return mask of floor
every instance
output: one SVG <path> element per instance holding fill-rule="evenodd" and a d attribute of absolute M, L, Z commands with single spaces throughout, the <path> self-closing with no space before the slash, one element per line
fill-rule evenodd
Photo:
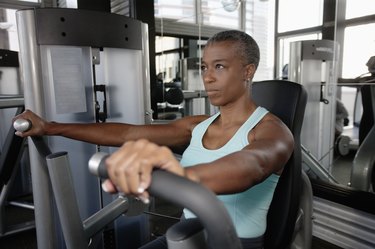
<path fill-rule="evenodd" d="M 350 182 L 350 177 L 352 165 L 355 155 L 355 151 L 350 151 L 348 155 L 342 156 L 336 156 L 334 159 L 331 170 L 331 173 L 338 182 L 343 185 L 347 186 Z"/>

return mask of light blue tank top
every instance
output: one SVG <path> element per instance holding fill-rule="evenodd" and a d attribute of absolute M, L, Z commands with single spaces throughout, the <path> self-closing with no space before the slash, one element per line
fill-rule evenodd
<path fill-rule="evenodd" d="M 264 234 L 266 227 L 266 220 L 267 214 L 279 176 L 274 173 L 262 182 L 241 193 L 225 195 L 218 195 L 218 198 L 224 203 L 235 226 L 237 234 L 240 238 L 254 238 Z M 202 140 L 205 133 L 209 126 L 221 113 L 217 113 L 199 124 L 193 129 L 191 142 L 189 146 L 183 154 L 180 162 L 184 167 L 213 161 L 231 153 L 241 150 L 249 144 L 248 137 L 249 131 L 269 112 L 264 108 L 258 107 L 255 111 L 228 142 L 220 148 L 215 150 L 206 149 L 203 145 Z M 191 218 L 196 216 L 185 208 L 184 213 L 185 218 Z"/>

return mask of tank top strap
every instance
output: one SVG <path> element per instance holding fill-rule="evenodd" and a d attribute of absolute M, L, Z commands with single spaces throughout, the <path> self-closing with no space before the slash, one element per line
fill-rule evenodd
<path fill-rule="evenodd" d="M 236 139 L 235 137 L 234 140 L 238 139 L 242 139 L 242 143 L 247 145 L 248 143 L 248 134 L 263 118 L 268 112 L 268 110 L 263 107 L 261 107 L 259 106 L 248 119 L 240 128 L 235 135 Z"/>
<path fill-rule="evenodd" d="M 218 112 L 213 115 L 200 123 L 193 129 L 192 136 L 195 139 L 190 141 L 192 142 L 190 143 L 198 142 L 196 141 L 201 141 L 205 133 L 210 125 L 220 114 L 220 112 Z"/>

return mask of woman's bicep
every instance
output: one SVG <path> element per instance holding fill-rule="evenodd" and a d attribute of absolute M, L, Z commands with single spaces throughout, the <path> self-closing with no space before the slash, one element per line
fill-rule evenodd
<path fill-rule="evenodd" d="M 249 135 L 250 144 L 244 149 L 248 149 L 254 153 L 259 154 L 259 160 L 264 160 L 261 163 L 265 168 L 266 171 L 274 172 L 278 172 L 283 167 L 290 157 L 293 151 L 294 146 L 294 142 L 293 135 L 285 124 L 281 121 L 277 119 L 269 119 L 259 124 Z"/>

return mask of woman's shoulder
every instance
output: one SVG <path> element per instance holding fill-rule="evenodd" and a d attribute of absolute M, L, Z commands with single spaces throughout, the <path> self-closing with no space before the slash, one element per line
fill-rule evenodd
<path fill-rule="evenodd" d="M 208 115 L 194 115 L 192 116 L 187 116 L 180 119 L 182 122 L 193 123 L 199 123 L 211 117 Z"/>
<path fill-rule="evenodd" d="M 173 122 L 174 125 L 178 126 L 182 126 L 192 131 L 196 125 L 202 122 L 210 117 L 209 115 L 196 115 L 192 116 L 187 116 L 179 119 Z"/>
<path fill-rule="evenodd" d="M 268 112 L 261 121 L 260 124 L 265 125 L 263 126 L 268 128 L 267 129 L 273 128 L 275 131 L 284 130 L 288 130 L 289 132 L 289 129 L 285 123 L 277 116 L 270 112 Z"/>

